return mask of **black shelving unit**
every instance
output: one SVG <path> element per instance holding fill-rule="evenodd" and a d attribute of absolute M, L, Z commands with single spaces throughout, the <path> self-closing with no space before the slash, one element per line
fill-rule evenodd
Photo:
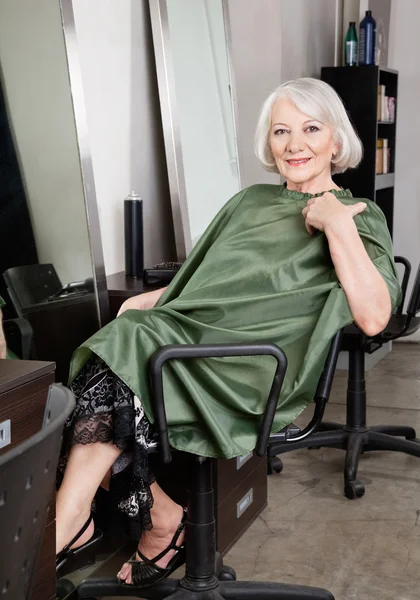
<path fill-rule="evenodd" d="M 362 142 L 364 149 L 364 157 L 358 168 L 333 177 L 337 184 L 345 188 L 349 188 L 355 197 L 366 198 L 375 201 L 385 214 L 390 232 L 392 237 L 393 229 L 395 166 L 395 148 L 397 125 L 398 87 L 398 72 L 393 70 L 375 66 L 364 66 L 360 67 L 323 67 L 321 71 L 321 79 L 331 85 L 341 97 Z M 378 121 L 378 85 L 385 85 L 386 95 L 396 98 L 395 118 L 393 122 Z M 376 159 L 377 141 L 381 138 L 387 138 L 391 156 L 389 173 L 376 175 Z"/>

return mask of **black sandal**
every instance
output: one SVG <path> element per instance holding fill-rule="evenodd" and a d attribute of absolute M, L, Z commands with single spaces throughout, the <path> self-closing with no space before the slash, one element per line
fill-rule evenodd
<path fill-rule="evenodd" d="M 159 554 L 152 559 L 148 559 L 138 550 L 126 563 L 131 565 L 131 569 L 132 584 L 126 584 L 124 580 L 118 579 L 122 586 L 131 588 L 134 587 L 145 588 L 155 585 L 160 582 L 185 563 L 185 542 L 180 546 L 176 545 L 177 540 L 185 528 L 185 523 L 187 515 L 185 507 L 182 520 L 170 544 Z M 164 557 L 170 550 L 176 550 L 176 553 L 165 568 L 159 567 L 156 563 Z M 141 561 L 136 560 L 136 554 L 140 557 Z"/>
<path fill-rule="evenodd" d="M 88 519 L 81 529 L 76 535 L 56 556 L 56 572 L 61 571 L 63 567 L 66 566 L 66 573 L 76 569 L 86 567 L 96 562 L 96 554 L 94 546 L 103 536 L 102 531 L 96 528 L 92 537 L 84 544 L 74 549 L 71 548 L 83 534 L 86 531 L 93 519 L 93 514 L 91 513 Z M 84 557 L 81 565 L 77 559 Z M 60 572 L 61 577 L 64 573 Z"/>

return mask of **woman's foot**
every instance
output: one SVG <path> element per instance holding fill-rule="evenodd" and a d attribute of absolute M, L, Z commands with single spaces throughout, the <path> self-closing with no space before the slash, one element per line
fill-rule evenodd
<path fill-rule="evenodd" d="M 153 559 L 165 550 L 169 546 L 173 540 L 175 535 L 182 524 L 182 529 L 178 537 L 175 541 L 175 545 L 179 548 L 183 546 L 185 538 L 185 531 L 183 527 L 184 513 L 184 509 L 173 502 L 173 509 L 165 514 L 159 513 L 159 518 L 157 519 L 153 509 L 151 511 L 153 526 L 153 530 L 143 532 L 138 547 L 139 552 L 145 557 L 149 559 Z M 132 569 L 132 565 L 125 562 L 118 574 L 118 579 L 123 583 L 133 585 Z M 179 551 L 175 549 L 171 549 L 159 560 L 154 563 L 154 564 L 164 570 Z M 141 562 L 143 561 L 137 552 L 134 556 L 136 561 Z"/>

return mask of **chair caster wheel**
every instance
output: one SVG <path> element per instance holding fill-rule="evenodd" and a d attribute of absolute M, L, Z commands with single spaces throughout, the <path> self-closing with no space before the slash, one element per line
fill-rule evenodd
<path fill-rule="evenodd" d="M 67 579 L 61 578 L 57 580 L 56 594 L 57 600 L 59 600 L 64 599 L 76 589 L 72 582 Z"/>
<path fill-rule="evenodd" d="M 219 581 L 236 581 L 236 573 L 234 569 L 228 566 L 223 566 L 223 567 L 218 576 Z"/>
<path fill-rule="evenodd" d="M 276 457 L 270 457 L 272 458 L 268 458 L 267 465 L 267 471 L 268 475 L 272 475 L 274 472 L 277 473 L 281 473 L 283 469 L 283 464 L 280 458 Z"/>
<path fill-rule="evenodd" d="M 365 487 L 360 480 L 356 480 L 352 481 L 345 481 L 344 492 L 345 496 L 349 499 L 355 499 L 363 497 L 365 493 Z"/>

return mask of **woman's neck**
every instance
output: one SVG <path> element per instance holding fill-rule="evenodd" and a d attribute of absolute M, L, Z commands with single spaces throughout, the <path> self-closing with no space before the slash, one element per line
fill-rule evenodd
<path fill-rule="evenodd" d="M 335 184 L 331 177 L 324 177 L 326 178 L 309 180 L 305 182 L 296 183 L 289 180 L 286 181 L 286 186 L 288 190 L 300 192 L 305 193 L 316 194 L 328 191 L 332 189 L 336 190 L 340 190 L 341 188 Z"/>

